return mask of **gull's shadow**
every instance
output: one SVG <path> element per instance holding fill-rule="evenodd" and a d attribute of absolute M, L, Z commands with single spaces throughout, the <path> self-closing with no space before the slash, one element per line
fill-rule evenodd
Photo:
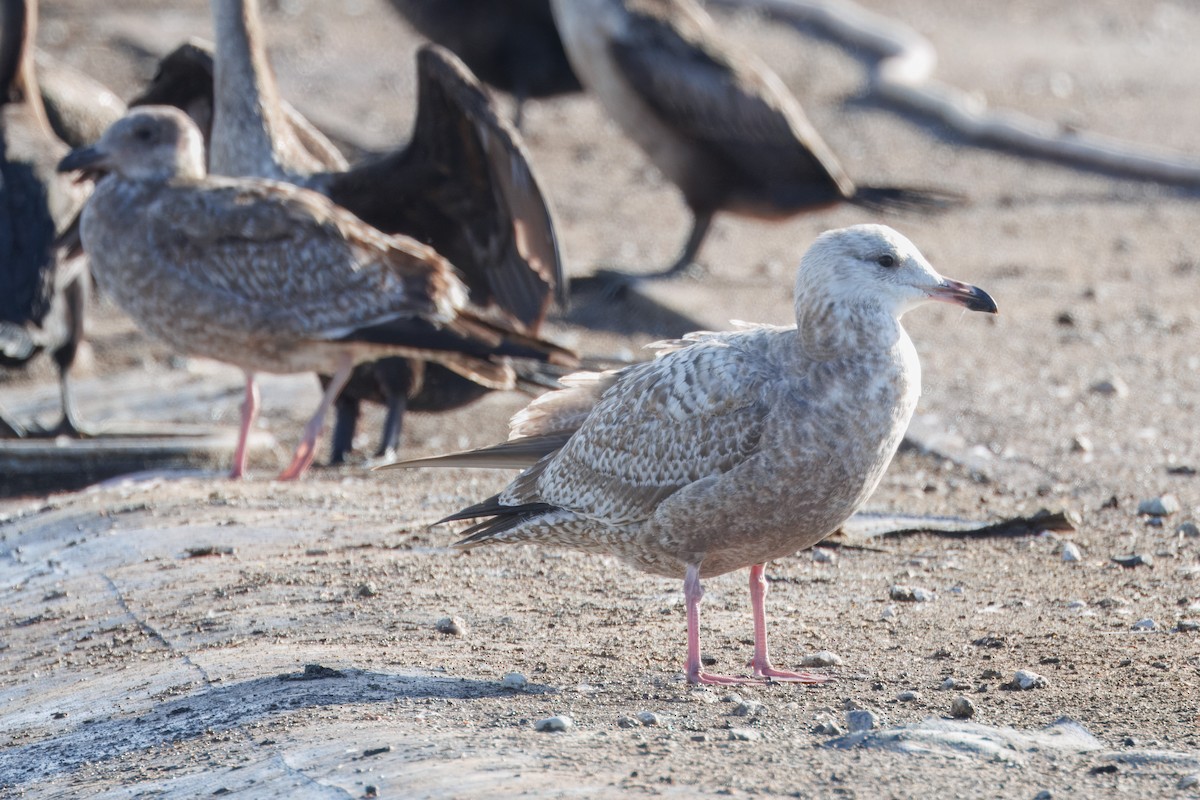
<path fill-rule="evenodd" d="M 194 695 L 174 698 L 135 715 L 119 715 L 86 719 L 71 729 L 43 741 L 0 749 L 0 787 L 35 783 L 76 770 L 84 764 L 109 761 L 136 751 L 202 737 L 207 733 L 225 731 L 302 709 L 355 704 L 388 702 L 400 698 L 435 698 L 468 699 L 503 696 L 509 693 L 499 682 L 418 674 L 397 674 L 352 670 L 333 670 L 310 666 L 302 673 L 257 678 L 239 683 L 201 686 Z M 521 690 L 525 693 L 549 691 L 549 687 L 530 685 Z"/>

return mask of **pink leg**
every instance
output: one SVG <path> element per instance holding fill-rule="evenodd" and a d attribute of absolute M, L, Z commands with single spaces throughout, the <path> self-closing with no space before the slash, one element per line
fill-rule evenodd
<path fill-rule="evenodd" d="M 767 589 L 763 563 L 751 567 L 750 576 L 750 591 L 752 604 L 755 648 L 753 659 L 751 663 L 756 677 L 773 680 L 813 684 L 825 683 L 833 680 L 832 676 L 804 672 L 798 673 L 776 669 L 771 664 L 769 659 L 766 627 L 765 600 Z"/>
<path fill-rule="evenodd" d="M 760 678 L 740 678 L 708 673 L 702 671 L 699 637 L 699 606 L 703 596 L 703 591 L 699 576 L 699 567 L 695 565 L 688 565 L 685 576 L 685 598 L 687 613 L 688 636 L 687 649 L 687 683 L 730 685 L 759 684 L 765 682 Z"/>
<path fill-rule="evenodd" d="M 240 479 L 244 476 L 247 453 L 248 437 L 259 410 L 259 393 L 253 372 L 246 371 L 245 394 L 242 409 L 238 443 L 235 452 L 233 466 L 230 475 L 230 479 Z"/>
<path fill-rule="evenodd" d="M 316 412 L 305 427 L 304 436 L 296 451 L 293 459 L 289 466 L 278 476 L 278 480 L 294 480 L 300 477 L 314 460 L 317 440 L 321 434 L 328 411 L 339 393 L 349 379 L 354 364 L 348 355 L 346 356 L 331 380 Z"/>

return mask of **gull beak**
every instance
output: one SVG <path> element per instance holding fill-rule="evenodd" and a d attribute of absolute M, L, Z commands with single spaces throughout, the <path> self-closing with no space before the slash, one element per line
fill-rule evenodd
<path fill-rule="evenodd" d="M 938 285 L 928 292 L 930 298 L 937 301 L 955 304 L 962 306 L 969 310 L 995 314 L 998 310 L 996 303 L 984 290 L 972 285 L 948 279 L 942 279 Z"/>
<path fill-rule="evenodd" d="M 106 173 L 109 169 L 108 156 L 104 151 L 94 145 L 76 149 L 67 154 L 58 164 L 57 171 L 63 173 L 77 171 L 81 173 L 80 179 L 94 179 Z"/>

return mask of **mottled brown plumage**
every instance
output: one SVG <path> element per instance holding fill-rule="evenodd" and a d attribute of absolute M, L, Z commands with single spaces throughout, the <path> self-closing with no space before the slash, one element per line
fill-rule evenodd
<path fill-rule="evenodd" d="M 746 326 L 735 332 L 697 334 L 659 345 L 660 355 L 652 361 L 605 373 L 583 373 L 563 379 L 568 388 L 542 396 L 513 419 L 510 442 L 480 451 L 410 462 L 404 466 L 521 468 L 525 471 L 499 494 L 450 516 L 447 520 L 487 518 L 469 528 L 459 546 L 468 548 L 494 542 L 536 542 L 613 555 L 645 571 L 685 579 L 689 616 L 689 681 L 738 682 L 700 671 L 698 627 L 700 579 L 750 566 L 755 622 L 754 679 L 816 680 L 811 676 L 775 670 L 768 661 L 763 607 L 762 563 L 811 546 L 832 532 L 870 496 L 899 444 L 920 394 L 920 371 L 916 353 L 898 318 L 927 299 L 952 302 L 973 310 L 995 312 L 995 305 L 982 290 L 940 277 L 906 238 L 884 226 L 862 225 L 823 234 L 804 256 L 795 282 L 795 327 Z"/>
<path fill-rule="evenodd" d="M 716 22 L 693 0 L 551 0 L 569 58 L 582 82 L 668 179 L 677 184 L 694 216 L 693 228 L 680 258 L 668 270 L 641 278 L 676 276 L 693 262 L 715 213 L 726 212 L 767 219 L 779 219 L 843 202 L 874 208 L 938 209 L 959 199 L 944 192 L 858 185 L 847 174 L 782 81 L 756 54 L 740 48 L 722 36 Z M 639 277 L 610 272 L 607 277 L 623 280 Z"/>
<path fill-rule="evenodd" d="M 284 477 L 296 477 L 308 466 L 325 411 L 356 365 L 389 354 L 434 361 L 472 381 L 491 388 L 513 388 L 517 378 L 508 357 L 572 360 L 568 354 L 469 307 L 466 290 L 449 263 L 428 247 L 406 237 L 383 234 L 316 192 L 283 182 L 205 176 L 201 134 L 187 116 L 172 107 L 145 107 L 136 109 L 108 130 L 96 146 L 72 152 L 59 169 L 108 170 L 82 215 L 82 238 L 99 285 L 142 326 L 181 352 L 233 363 L 246 371 L 250 407 L 254 372 L 324 372 L 335 376 L 305 435 L 305 442 Z M 248 414 L 243 419 L 243 436 L 248 430 Z"/>

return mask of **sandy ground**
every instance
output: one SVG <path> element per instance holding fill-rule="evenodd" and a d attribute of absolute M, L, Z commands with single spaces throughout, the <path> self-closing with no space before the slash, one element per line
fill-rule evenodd
<path fill-rule="evenodd" d="M 979 149 L 918 118 L 897 114 L 863 94 L 863 63 L 825 40 L 744 15 L 724 18 L 730 35 L 757 48 L 779 71 L 858 180 L 934 184 L 969 194 L 972 204 L 937 218 L 891 218 L 944 274 L 985 286 L 1003 309 L 995 320 L 932 307 L 905 317 L 925 368 L 919 423 L 970 455 L 972 465 L 911 451 L 900 455 L 869 505 L 875 509 L 994 518 L 1066 506 L 1083 518 L 1074 535 L 962 541 L 916 536 L 833 550 L 829 563 L 803 553 L 768 565 L 774 650 L 785 667 L 821 649 L 841 657 L 826 687 L 769 686 L 737 692 L 747 703 L 681 682 L 685 621 L 681 586 L 601 558 L 518 546 L 452 553 L 453 532 L 425 525 L 502 485 L 502 473 L 317 471 L 293 486 L 270 480 L 317 398 L 315 381 L 301 377 L 268 380 L 264 426 L 280 444 L 262 449 L 252 480 L 234 485 L 215 474 L 0 501 L 0 797 L 600 797 L 643 796 L 952 797 L 1200 797 L 1200 682 L 1200 585 L 1200 540 L 1177 529 L 1200 518 L 1200 346 L 1195 194 Z M 1000 10 L 940 0 L 868 2 L 929 36 L 942 58 L 938 77 L 1039 117 L 1155 145 L 1199 152 L 1200 13 L 1185 4 L 1015 2 Z M 600 264 L 654 268 L 673 256 L 688 224 L 681 201 L 588 98 L 532 103 L 526 115 L 529 148 L 556 211 L 570 272 L 584 275 Z M 267 11 L 272 54 L 286 96 L 321 125 L 378 149 L 403 138 L 412 116 L 412 33 L 378 0 L 281 1 Z M 818 231 L 869 219 L 855 209 L 837 209 L 774 225 L 722 218 L 701 257 L 708 275 L 652 294 L 666 308 L 594 331 L 579 324 L 612 317 L 581 307 L 554 329 L 588 352 L 633 353 L 649 339 L 734 318 L 787 323 L 793 265 Z M 236 371 L 170 357 L 103 302 L 96 306 L 92 355 L 81 368 L 80 405 L 93 420 L 235 424 L 240 395 Z M 205 3 L 94 2 L 45 2 L 42 46 L 130 97 L 153 70 L 153 56 L 210 27 Z M 496 395 L 461 413 L 410 418 L 405 451 L 416 455 L 497 441 L 523 398 Z M 744 573 L 708 581 L 702 643 L 720 671 L 737 671 L 752 649 Z M 909 746 L 838 738 L 847 710 L 873 710 L 883 731 L 945 717 L 960 693 L 976 704 L 976 729 L 907 728 Z M 0 385 L 6 407 L 53 416 L 55 389 L 47 364 Z M 1136 513 L 1139 500 L 1173 492 L 1182 510 L 1156 524 Z M 1025 739 L 1066 715 L 1090 733 Z M 897 583 L 937 593 L 930 603 L 894 602 L 888 592 Z M 1005 688 L 1019 668 L 1043 674 L 1046 685 L 1026 692 Z M 558 734 L 535 731 L 537 719 L 570 714 L 576 727 Z M 462 618 L 461 637 L 437 632 L 442 617 Z M 1153 563 L 1126 569 L 1111 559 L 1136 552 Z M 1063 563 L 1064 539 L 1079 547 L 1082 561 Z M 504 688 L 509 671 L 528 679 L 523 689 Z M 363 426 L 362 449 L 374 446 L 375 422 Z M 646 710 L 658 723 L 621 725 Z"/>

